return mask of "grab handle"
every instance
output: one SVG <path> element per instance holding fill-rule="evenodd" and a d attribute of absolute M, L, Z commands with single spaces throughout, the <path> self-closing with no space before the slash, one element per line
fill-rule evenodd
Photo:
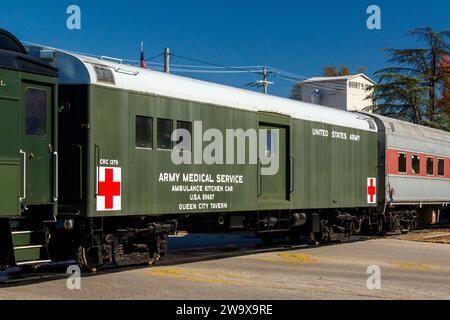
<path fill-rule="evenodd" d="M 295 160 L 294 156 L 290 156 L 290 174 L 291 172 L 290 179 L 290 193 L 293 193 L 295 190 Z"/>
<path fill-rule="evenodd" d="M 258 198 L 262 196 L 262 185 L 261 168 L 261 163 L 259 158 L 258 157 L 257 168 L 257 196 Z"/>
<path fill-rule="evenodd" d="M 95 197 L 97 197 L 99 193 L 99 174 L 100 156 L 100 148 L 96 143 L 94 148 L 95 150 L 94 154 L 95 160 L 94 158 L 95 166 L 95 171 L 96 169 L 95 178 Z"/>
<path fill-rule="evenodd" d="M 59 157 L 58 152 L 55 151 L 53 154 L 54 158 L 54 190 L 55 194 L 53 198 L 53 201 L 56 202 L 58 201 L 59 195 Z"/>
<path fill-rule="evenodd" d="M 26 184 L 27 182 L 26 178 L 27 168 L 27 154 L 25 151 L 21 150 L 19 151 L 23 156 L 23 196 L 19 198 L 20 202 L 23 202 L 26 198 Z"/>

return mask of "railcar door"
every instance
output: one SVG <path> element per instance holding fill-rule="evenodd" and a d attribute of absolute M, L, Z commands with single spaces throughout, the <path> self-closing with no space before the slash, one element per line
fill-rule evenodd
<path fill-rule="evenodd" d="M 18 105 L 19 98 L 11 97 L 4 98 L 0 96 L 0 218 L 19 215 L 19 207 L 21 167 L 19 156 L 17 153 L 18 137 L 18 129 L 19 109 Z M 6 97 L 5 90 L 0 90 L 0 94 Z M 2 80 L 4 78 L 0 69 L 0 73 Z"/>
<path fill-rule="evenodd" d="M 23 203 L 31 205 L 46 204 L 53 202 L 52 198 L 56 196 L 53 192 L 53 173 L 52 171 L 54 158 L 52 142 L 52 103 L 53 91 L 51 87 L 33 83 L 23 82 L 22 87 L 22 108 L 23 112 L 22 123 L 22 149 L 19 151 L 23 160 L 24 179 L 25 185 L 23 199 Z"/>
<path fill-rule="evenodd" d="M 267 134 L 260 145 L 261 151 L 263 152 L 262 157 L 260 152 L 259 179 L 259 201 L 261 205 L 278 206 L 281 208 L 288 205 L 291 197 L 292 187 L 290 176 L 291 169 L 290 144 L 290 128 L 289 123 L 290 119 L 285 119 L 284 123 L 277 123 L 264 121 L 260 121 L 259 130 L 266 130 Z"/>

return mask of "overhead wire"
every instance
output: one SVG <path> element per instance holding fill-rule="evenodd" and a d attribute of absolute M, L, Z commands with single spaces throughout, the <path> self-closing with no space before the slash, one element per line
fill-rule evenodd
<path fill-rule="evenodd" d="M 243 74 L 247 73 L 260 75 L 263 74 L 263 69 L 266 68 L 268 75 L 274 76 L 280 79 L 294 83 L 299 83 L 311 78 L 269 66 L 255 65 L 257 66 L 228 66 L 180 55 L 174 53 L 170 53 L 171 57 L 182 59 L 202 64 L 203 65 L 181 64 L 171 64 L 171 71 L 177 73 L 188 73 L 211 74 Z M 327 89 L 334 92 L 341 92 L 345 87 L 337 84 L 318 82 L 308 82 L 307 85 L 318 89 Z M 145 59 L 146 63 L 153 65 L 155 70 L 163 70 L 164 63 L 155 62 L 151 61 L 163 56 L 165 55 L 162 53 Z M 104 56 L 83 52 L 70 50 L 72 53 L 100 59 Z M 130 59 L 117 59 L 119 60 L 134 65 L 140 64 L 140 60 Z M 31 45 L 38 46 L 38 44 L 26 41 L 22 42 Z"/>

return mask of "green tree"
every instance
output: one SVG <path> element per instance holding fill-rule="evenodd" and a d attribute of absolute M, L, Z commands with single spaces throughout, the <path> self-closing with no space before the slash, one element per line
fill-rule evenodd
<path fill-rule="evenodd" d="M 448 76 L 444 84 L 442 91 L 442 96 L 438 105 L 440 109 L 441 107 L 442 112 L 446 113 L 447 115 L 447 127 L 450 132 L 450 76 Z M 446 70 L 450 70 L 450 59 L 447 57 L 445 57 L 442 63 L 443 67 L 448 69 Z"/>
<path fill-rule="evenodd" d="M 379 77 L 379 82 L 376 86 L 375 84 L 373 93 L 368 99 L 378 102 L 382 100 L 382 103 L 374 103 L 373 106 L 366 108 L 370 110 L 387 116 L 401 119 L 418 124 L 423 124 L 424 115 L 426 111 L 424 108 L 426 101 L 427 88 L 423 87 L 418 79 L 400 74 L 384 74 Z"/>
<path fill-rule="evenodd" d="M 335 66 L 327 66 L 322 69 L 322 75 L 326 77 L 333 77 L 350 75 L 350 69 L 345 65 L 341 65 L 339 68 L 339 69 Z"/>
<path fill-rule="evenodd" d="M 295 100 L 302 101 L 302 90 L 303 84 L 301 83 L 298 83 L 294 84 L 291 91 L 291 95 L 290 98 Z"/>
<path fill-rule="evenodd" d="M 445 115 L 438 106 L 443 87 L 449 77 L 449 68 L 442 63 L 443 59 L 450 54 L 450 46 L 448 40 L 450 36 L 450 31 L 435 32 L 430 28 L 419 28 L 407 33 L 407 36 L 415 37 L 420 42 L 424 44 L 423 48 L 407 49 L 385 49 L 389 57 L 388 62 L 393 64 L 394 66 L 378 70 L 375 74 L 378 78 L 378 83 L 372 87 L 374 93 L 368 98 L 376 101 L 370 109 L 377 112 L 409 121 L 438 128 L 446 128 Z"/>

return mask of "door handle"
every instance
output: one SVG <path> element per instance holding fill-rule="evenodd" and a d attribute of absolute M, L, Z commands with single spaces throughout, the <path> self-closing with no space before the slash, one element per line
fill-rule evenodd
<path fill-rule="evenodd" d="M 99 193 L 99 174 L 100 156 L 100 148 L 96 143 L 95 146 L 95 155 L 94 153 L 95 160 L 94 158 L 96 174 L 95 175 L 95 197 L 97 197 Z"/>
<path fill-rule="evenodd" d="M 55 192 L 53 199 L 54 202 L 57 202 L 59 197 L 59 156 L 57 151 L 53 152 L 54 160 L 54 194 Z"/>
<path fill-rule="evenodd" d="M 291 173 L 290 182 L 290 193 L 293 193 L 295 188 L 295 160 L 294 156 L 290 156 L 290 175 Z"/>
<path fill-rule="evenodd" d="M 20 202 L 23 202 L 26 198 L 26 185 L 27 179 L 26 181 L 27 165 L 27 154 L 25 151 L 21 150 L 20 149 L 20 154 L 22 154 L 23 158 L 23 196 L 19 198 Z"/>
<path fill-rule="evenodd" d="M 261 171 L 261 163 L 259 158 L 258 157 L 257 168 L 257 196 L 258 198 L 262 196 L 262 179 L 260 171 Z"/>

